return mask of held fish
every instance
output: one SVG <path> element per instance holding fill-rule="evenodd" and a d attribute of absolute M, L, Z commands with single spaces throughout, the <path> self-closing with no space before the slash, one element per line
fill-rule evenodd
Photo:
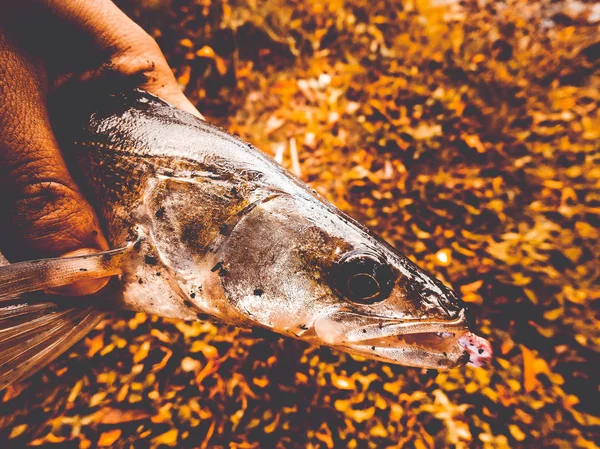
<path fill-rule="evenodd" d="M 71 168 L 101 216 L 113 250 L 97 254 L 17 263 L 0 267 L 0 388 L 22 379 L 49 363 L 92 329 L 103 316 L 103 310 L 126 309 L 186 320 L 213 318 L 243 327 L 262 327 L 287 336 L 385 362 L 428 368 L 450 368 L 469 363 L 479 367 L 492 358 L 490 343 L 470 331 L 467 309 L 455 293 L 347 216 L 253 146 L 144 92 L 138 90 L 102 96 L 94 102 L 94 111 L 83 109 L 58 126 Z M 115 275 L 111 286 L 95 296 L 71 299 L 43 293 L 75 281 Z"/>

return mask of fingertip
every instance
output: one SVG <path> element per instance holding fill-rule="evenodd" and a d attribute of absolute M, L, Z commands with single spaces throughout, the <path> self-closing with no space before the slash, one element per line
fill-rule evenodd
<path fill-rule="evenodd" d="M 109 282 L 111 278 L 101 278 L 99 279 L 91 279 L 79 281 L 59 288 L 49 290 L 47 293 L 55 294 L 63 296 L 86 296 L 95 294 L 104 288 Z"/>
<path fill-rule="evenodd" d="M 193 115 L 205 121 L 205 118 L 197 109 L 185 95 L 185 94 L 181 92 L 177 99 L 173 104 L 175 106 L 180 109 Z"/>
<path fill-rule="evenodd" d="M 191 114 L 205 121 L 204 117 L 181 90 L 174 78 L 165 85 L 158 88 L 156 86 L 152 85 L 143 86 L 148 92 L 157 96 L 175 107 Z"/>

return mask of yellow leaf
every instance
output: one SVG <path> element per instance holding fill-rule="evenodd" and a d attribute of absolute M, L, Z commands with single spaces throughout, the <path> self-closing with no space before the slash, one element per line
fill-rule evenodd
<path fill-rule="evenodd" d="M 181 364 L 182 370 L 186 372 L 194 372 L 196 373 L 200 371 L 201 367 L 201 363 L 198 361 L 190 357 L 186 357 L 182 359 Z"/>
<path fill-rule="evenodd" d="M 199 57 L 207 58 L 211 59 L 215 58 L 215 53 L 213 49 L 209 46 L 205 45 L 196 52 L 196 55 Z"/>
<path fill-rule="evenodd" d="M 154 438 L 152 441 L 158 445 L 159 444 L 164 444 L 170 446 L 175 446 L 177 442 L 178 433 L 178 429 L 172 429 Z"/>
<path fill-rule="evenodd" d="M 471 293 L 477 292 L 481 287 L 483 283 L 483 280 L 479 280 L 468 284 L 462 285 L 460 288 L 461 293 L 464 295 Z"/>
<path fill-rule="evenodd" d="M 477 152 L 482 153 L 486 151 L 484 146 L 480 140 L 479 136 L 477 135 L 463 134 L 461 136 L 462 138 L 468 146 L 472 148 L 477 150 Z"/>
<path fill-rule="evenodd" d="M 80 392 L 83 385 L 83 383 L 80 379 L 75 385 L 71 391 L 68 397 L 67 401 L 70 403 L 74 402 L 75 400 L 78 396 Z"/>
<path fill-rule="evenodd" d="M 29 443 L 30 446 L 37 446 L 44 445 L 47 443 L 63 443 L 66 439 L 67 438 L 61 436 L 57 436 L 51 433 L 50 433 L 42 437 L 34 440 Z"/>
<path fill-rule="evenodd" d="M 544 318 L 545 318 L 550 321 L 554 321 L 562 316 L 563 312 L 563 309 L 564 308 L 560 307 L 555 309 L 544 312 Z"/>
<path fill-rule="evenodd" d="M 133 355 L 133 359 L 134 363 L 138 363 L 146 358 L 148 355 L 150 347 L 150 343 L 149 341 L 145 341 Z"/>
<path fill-rule="evenodd" d="M 27 429 L 27 424 L 22 424 L 14 427 L 11 431 L 9 437 L 9 439 L 17 438 L 19 436 Z"/>
<path fill-rule="evenodd" d="M 519 427 L 513 424 L 509 425 L 509 430 L 512 436 L 518 441 L 523 441 L 526 437 L 526 436 Z"/>
<path fill-rule="evenodd" d="M 370 435 L 374 437 L 380 437 L 384 438 L 388 437 L 388 432 L 385 428 L 381 423 L 376 424 L 378 425 L 373 426 L 370 430 Z"/>
<path fill-rule="evenodd" d="M 337 388 L 345 390 L 351 390 L 355 389 L 355 383 L 353 379 L 344 376 L 340 376 L 334 375 L 332 378 L 332 382 Z"/>

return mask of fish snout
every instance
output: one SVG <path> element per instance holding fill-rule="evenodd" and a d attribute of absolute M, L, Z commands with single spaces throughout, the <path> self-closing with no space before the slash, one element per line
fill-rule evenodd
<path fill-rule="evenodd" d="M 489 341 L 469 331 L 461 336 L 458 340 L 458 344 L 464 349 L 469 356 L 468 364 L 477 367 L 482 367 L 490 364 L 493 356 L 493 352 L 492 347 Z"/>

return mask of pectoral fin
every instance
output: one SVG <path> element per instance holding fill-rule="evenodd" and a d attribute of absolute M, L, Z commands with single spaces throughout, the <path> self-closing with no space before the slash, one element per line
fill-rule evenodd
<path fill-rule="evenodd" d="M 77 282 L 121 274 L 123 262 L 133 243 L 123 248 L 92 254 L 23 262 L 8 265 L 0 253 L 0 390 L 31 375 L 52 361 L 84 336 L 96 326 L 105 314 L 94 305 L 98 302 L 88 298 L 66 298 L 43 293 Z"/>
<path fill-rule="evenodd" d="M 105 315 L 93 306 L 70 308 L 63 308 L 52 302 L 44 302 L 37 300 L 30 302 L 21 300 L 16 302 L 8 301 L 0 305 L 0 390 L 15 382 L 22 380 L 38 371 L 60 355 L 94 328 Z"/>
<path fill-rule="evenodd" d="M 43 290 L 47 291 L 77 282 L 87 280 L 113 276 L 121 273 L 121 267 L 124 257 L 134 245 L 130 244 L 122 248 L 91 254 L 80 255 L 72 257 L 54 258 L 20 262 L 0 267 L 0 303 L 15 298 L 24 293 Z"/>

